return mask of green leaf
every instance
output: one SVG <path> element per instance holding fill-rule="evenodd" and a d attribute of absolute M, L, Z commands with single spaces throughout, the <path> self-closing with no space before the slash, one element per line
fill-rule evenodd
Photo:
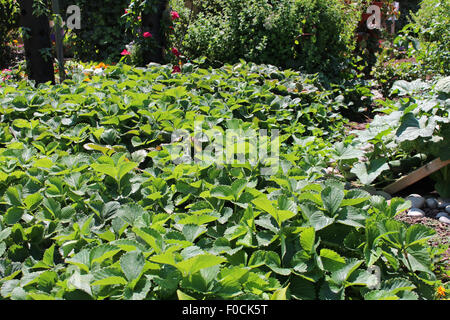
<path fill-rule="evenodd" d="M 287 295 L 286 297 L 287 290 L 289 286 L 289 285 L 284 288 L 279 289 L 274 292 L 271 297 L 270 300 L 287 300 Z"/>
<path fill-rule="evenodd" d="M 54 243 L 51 247 L 45 250 L 42 261 L 48 266 L 53 266 L 54 264 L 54 253 L 55 245 Z"/>
<path fill-rule="evenodd" d="M 90 266 L 91 266 L 95 263 L 101 263 L 105 260 L 112 257 L 121 250 L 115 246 L 107 244 L 103 244 L 92 249 L 89 256 Z"/>
<path fill-rule="evenodd" d="M 7 210 L 5 215 L 4 216 L 4 222 L 9 225 L 13 225 L 21 220 L 22 217 L 24 213 L 24 210 L 20 208 L 16 207 L 12 207 Z"/>
<path fill-rule="evenodd" d="M 303 249 L 309 254 L 313 252 L 315 241 L 315 231 L 313 227 L 312 227 L 305 229 L 300 235 L 300 243 Z"/>
<path fill-rule="evenodd" d="M 177 296 L 179 300 L 196 300 L 196 299 L 186 294 L 179 290 L 177 290 Z"/>
<path fill-rule="evenodd" d="M 156 230 L 149 228 L 137 228 L 135 227 L 131 230 L 134 232 L 140 237 L 148 244 L 152 247 L 156 254 L 160 254 L 162 251 L 163 241 L 161 235 Z"/>
<path fill-rule="evenodd" d="M 213 198 L 214 197 L 225 200 L 232 200 L 234 199 L 233 195 L 234 195 L 233 191 L 230 186 L 219 185 L 221 186 L 217 186 L 210 190 L 210 194 Z"/>
<path fill-rule="evenodd" d="M 356 159 L 360 157 L 364 156 L 364 152 L 355 148 L 351 146 L 344 146 L 344 143 L 340 142 L 334 145 L 333 153 L 334 155 L 334 160 L 339 160 Z"/>
<path fill-rule="evenodd" d="M 301 210 L 305 217 L 309 222 L 312 227 L 317 231 L 318 231 L 330 225 L 334 222 L 334 218 L 331 218 L 324 215 L 324 213 L 317 209 L 314 205 L 308 204 L 301 204 L 299 205 L 301 209 Z"/>
<path fill-rule="evenodd" d="M 133 162 L 129 161 L 130 162 L 122 162 L 119 167 L 117 171 L 117 176 L 116 180 L 120 182 L 124 175 L 128 173 L 134 169 L 138 166 L 138 163 Z"/>
<path fill-rule="evenodd" d="M 108 164 L 103 164 L 95 163 L 90 166 L 94 169 L 94 170 L 103 174 L 105 174 L 111 177 L 117 181 L 118 172 L 115 166 Z"/>
<path fill-rule="evenodd" d="M 66 258 L 66 262 L 77 266 L 82 270 L 89 272 L 90 260 L 89 262 L 90 257 L 89 256 L 90 254 L 88 249 L 83 249 L 72 257 L 73 258 L 67 259 Z"/>
<path fill-rule="evenodd" d="M 385 159 L 375 159 L 367 163 L 356 163 L 351 170 L 352 174 L 353 172 L 363 184 L 368 185 L 372 183 L 382 172 L 390 169 Z"/>
<path fill-rule="evenodd" d="M 337 222 L 343 224 L 359 228 L 360 227 L 364 227 L 365 222 L 367 218 L 365 214 L 364 210 L 359 209 L 354 207 L 343 207 L 339 212 L 338 219 L 337 217 Z"/>
<path fill-rule="evenodd" d="M 259 209 L 264 211 L 268 213 L 278 222 L 279 222 L 278 212 L 277 211 L 273 206 L 271 201 L 267 199 L 268 198 L 264 195 L 262 196 L 257 198 L 253 200 L 252 201 L 253 204 Z"/>
<path fill-rule="evenodd" d="M 432 262 L 429 254 L 426 247 L 421 246 L 419 249 L 414 246 L 407 247 L 407 258 L 405 257 L 402 259 L 404 264 L 409 268 L 411 265 L 411 271 L 423 271 L 430 274 L 434 275 L 431 270 Z"/>
<path fill-rule="evenodd" d="M 395 278 L 384 281 L 381 287 L 382 290 L 385 290 L 391 292 L 392 294 L 396 294 L 402 291 L 409 291 L 413 290 L 417 287 L 409 281 L 405 279 L 401 278 Z"/>
<path fill-rule="evenodd" d="M 344 200 L 342 200 L 341 207 L 346 206 L 354 206 L 364 202 L 370 199 L 371 197 L 369 193 L 363 190 L 359 189 L 355 189 L 347 192 L 347 193 Z"/>
<path fill-rule="evenodd" d="M 17 188 L 15 187 L 10 187 L 6 190 L 5 195 L 5 197 L 9 204 L 10 204 L 13 206 L 22 206 L 22 202 L 21 197 Z"/>
<path fill-rule="evenodd" d="M 207 215 L 198 215 L 194 214 L 196 215 L 191 215 L 187 217 L 183 218 L 178 221 L 179 224 L 190 224 L 201 225 L 206 224 L 210 222 L 214 221 L 218 219 L 218 217 L 215 217 Z"/>
<path fill-rule="evenodd" d="M 333 188 L 329 186 L 322 190 L 321 195 L 322 201 L 325 208 L 330 214 L 331 216 L 335 214 L 338 210 L 344 198 L 344 191 L 343 189 Z"/>
<path fill-rule="evenodd" d="M 338 270 L 345 266 L 345 259 L 339 255 L 339 254 L 332 250 L 324 248 L 320 250 L 320 255 L 321 259 L 324 269 L 325 270 L 333 272 Z"/>
<path fill-rule="evenodd" d="M 117 285 L 125 285 L 127 284 L 127 280 L 122 277 L 118 276 L 113 276 L 98 280 L 97 280 L 90 284 L 93 286 L 98 285 L 98 286 Z"/>
<path fill-rule="evenodd" d="M 433 236 L 436 232 L 432 229 L 424 225 L 420 224 L 414 224 L 407 229 L 406 236 L 406 243 L 408 247 L 411 246 L 418 244 L 421 244 L 425 242 Z"/>
<path fill-rule="evenodd" d="M 123 255 L 120 260 L 120 265 L 125 276 L 128 281 L 131 282 L 139 278 L 144 268 L 145 264 L 145 259 L 142 253 L 137 251 L 131 251 L 133 252 L 128 252 Z"/>
<path fill-rule="evenodd" d="M 61 210 L 61 206 L 59 202 L 52 198 L 44 198 L 43 203 L 44 207 L 49 211 L 51 215 L 55 217 L 59 217 Z"/>
<path fill-rule="evenodd" d="M 196 273 L 197 271 L 214 266 L 218 265 L 226 261 L 226 259 L 222 257 L 209 254 L 204 254 L 202 255 L 198 255 L 194 257 L 184 260 L 176 264 L 176 266 L 185 276 Z"/>
<path fill-rule="evenodd" d="M 364 295 L 364 300 L 399 300 L 399 297 L 389 291 L 383 290 L 374 290 L 369 292 Z"/>
<path fill-rule="evenodd" d="M 339 269 L 335 271 L 331 274 L 331 278 L 335 284 L 339 285 L 339 286 L 343 284 L 351 275 L 363 262 L 362 260 L 352 259 L 350 259 L 346 264 L 346 265 Z"/>
<path fill-rule="evenodd" d="M 235 199 L 237 200 L 242 192 L 245 188 L 247 184 L 247 180 L 243 179 L 239 179 L 235 181 L 234 181 L 231 186 L 231 189 Z"/>
<path fill-rule="evenodd" d="M 33 209 L 41 202 L 43 198 L 41 194 L 39 193 L 35 193 L 27 196 L 24 200 L 24 202 L 28 210 L 32 210 Z"/>
<path fill-rule="evenodd" d="M 131 203 L 133 204 L 128 204 L 123 206 L 117 210 L 117 216 L 132 226 L 134 226 L 139 217 L 143 216 L 146 212 L 140 205 L 136 203 Z"/>

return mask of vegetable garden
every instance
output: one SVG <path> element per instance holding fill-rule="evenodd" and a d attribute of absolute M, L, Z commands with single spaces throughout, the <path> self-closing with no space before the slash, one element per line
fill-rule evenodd
<path fill-rule="evenodd" d="M 390 195 L 382 189 L 437 158 L 444 162 L 450 160 L 449 0 L 425 0 L 399 15 L 406 15 L 396 34 L 377 29 L 378 37 L 356 35 L 361 15 L 371 3 L 367 1 L 262 0 L 240 1 L 136 1 L 60 1 L 61 9 L 76 3 L 81 9 L 81 29 L 63 29 L 64 68 L 55 58 L 56 48 L 46 50 L 53 73 L 45 82 L 32 77 L 33 32 L 21 26 L 20 6 L 28 1 L 0 0 L 0 66 L 5 67 L 0 75 L 0 299 L 11 300 L 187 300 L 437 300 L 449 298 L 450 168 L 445 165 L 417 185 Z M 35 0 L 33 5 L 51 18 L 51 4 Z M 392 1 L 382 3 L 383 22 L 391 15 Z M 428 200 L 418 206 L 410 193 L 419 193 Z"/>

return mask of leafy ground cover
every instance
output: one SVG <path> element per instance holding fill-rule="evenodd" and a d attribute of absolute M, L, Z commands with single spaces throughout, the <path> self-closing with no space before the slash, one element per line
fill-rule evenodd
<path fill-rule="evenodd" d="M 345 172 L 346 162 L 365 155 L 356 145 L 354 136 L 342 137 L 347 121 L 340 113 L 345 97 L 323 87 L 317 78 L 289 70 L 281 71 L 269 65 L 258 65 L 242 62 L 217 69 L 204 69 L 186 63 L 179 74 L 169 66 L 150 65 L 146 68 L 135 68 L 125 65 L 74 66 L 70 79 L 59 85 L 41 85 L 36 88 L 27 81 L 7 81 L 0 89 L 0 292 L 2 299 L 371 299 L 435 299 L 443 296 L 448 288 L 445 266 L 440 260 L 445 247 L 427 244 L 436 232 L 420 224 L 410 225 L 394 219 L 411 205 L 398 197 L 389 201 L 347 184 L 338 176 L 330 175 L 326 170 L 332 162 Z M 202 143 L 216 146 L 231 142 L 196 134 L 195 122 L 219 134 L 231 129 L 244 137 L 253 130 L 266 129 L 269 135 L 279 129 L 279 168 L 270 175 L 261 174 L 271 161 L 258 161 L 252 164 L 226 163 L 221 166 L 205 161 L 207 154 L 193 162 L 176 161 L 186 140 L 191 152 Z M 172 136 L 178 129 L 188 132 L 188 139 L 173 141 Z M 251 154 L 251 143 L 245 143 L 244 154 Z"/>

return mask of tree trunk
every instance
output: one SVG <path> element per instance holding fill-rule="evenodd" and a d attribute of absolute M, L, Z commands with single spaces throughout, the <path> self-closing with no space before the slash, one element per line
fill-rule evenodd
<path fill-rule="evenodd" d="M 143 31 L 151 33 L 153 38 L 156 43 L 156 47 L 149 52 L 144 52 L 143 61 L 145 65 L 151 62 L 161 63 L 160 64 L 164 63 L 164 48 L 166 44 L 166 41 L 164 33 L 162 29 L 162 25 L 161 21 L 164 17 L 164 13 L 168 5 L 168 0 L 158 0 L 156 6 L 156 10 L 144 15 L 142 18 Z"/>
<path fill-rule="evenodd" d="M 33 15 L 33 0 L 20 0 L 21 17 L 20 21 L 20 25 L 25 28 L 24 43 L 28 74 L 29 79 L 37 82 L 35 83 L 55 82 L 53 63 L 53 55 L 51 50 L 50 33 L 49 20 L 47 15 L 42 15 L 38 17 Z M 45 50 L 48 54 L 47 56 L 43 50 Z"/>

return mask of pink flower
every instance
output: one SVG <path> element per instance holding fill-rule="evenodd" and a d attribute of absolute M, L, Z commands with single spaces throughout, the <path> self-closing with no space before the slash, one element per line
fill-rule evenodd
<path fill-rule="evenodd" d="M 171 11 L 171 16 L 172 20 L 175 20 L 181 17 L 179 15 L 178 12 L 174 11 Z"/>
<path fill-rule="evenodd" d="M 172 67 L 174 68 L 173 69 L 172 73 L 177 73 L 181 72 L 181 68 L 177 65 L 176 65 Z"/>
<path fill-rule="evenodd" d="M 128 55 L 130 55 L 130 52 L 125 49 L 121 52 L 122 57 L 123 56 Z"/>
<path fill-rule="evenodd" d="M 138 16 L 137 20 L 138 18 L 139 22 L 141 20 L 141 16 Z"/>
<path fill-rule="evenodd" d="M 171 51 L 175 56 L 179 57 L 180 56 L 180 52 L 175 48 L 172 48 Z"/>
<path fill-rule="evenodd" d="M 143 35 L 144 38 L 147 38 L 152 37 L 152 34 L 149 32 L 144 32 Z"/>

